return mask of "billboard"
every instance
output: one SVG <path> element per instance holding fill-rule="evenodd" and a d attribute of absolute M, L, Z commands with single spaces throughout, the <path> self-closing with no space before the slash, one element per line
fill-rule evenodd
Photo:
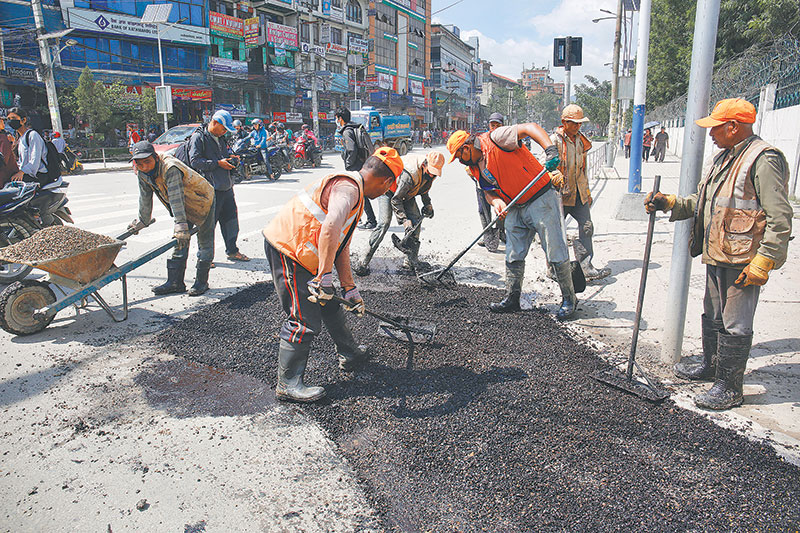
<path fill-rule="evenodd" d="M 298 50 L 298 37 L 297 28 L 283 25 L 272 22 L 268 22 L 266 28 L 266 42 L 274 47 L 280 47 L 291 50 Z"/>
<path fill-rule="evenodd" d="M 215 12 L 209 11 L 209 28 L 211 33 L 217 35 L 224 37 L 240 40 L 244 40 L 244 20 L 242 19 Z"/>
<path fill-rule="evenodd" d="M 127 37 L 157 39 L 159 25 L 142 23 L 140 18 L 127 15 L 76 8 L 68 8 L 67 10 L 70 28 Z M 173 25 L 161 25 L 161 38 L 168 41 L 179 42 L 197 45 L 208 45 L 210 41 L 207 28 L 178 24 Z"/>

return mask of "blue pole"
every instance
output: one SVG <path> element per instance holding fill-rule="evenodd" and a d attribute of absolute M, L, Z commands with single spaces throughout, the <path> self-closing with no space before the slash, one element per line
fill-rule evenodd
<path fill-rule="evenodd" d="M 644 121 L 648 63 L 651 9 L 652 0 L 641 0 L 639 15 L 638 42 L 636 61 L 635 91 L 634 96 L 631 141 L 631 154 L 628 181 L 628 193 L 641 193 L 641 177 L 643 142 Z"/>

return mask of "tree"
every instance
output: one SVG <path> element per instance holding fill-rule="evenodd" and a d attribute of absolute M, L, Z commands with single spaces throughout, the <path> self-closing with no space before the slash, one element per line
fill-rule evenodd
<path fill-rule="evenodd" d="M 506 87 L 498 86 L 493 89 L 491 98 L 489 104 L 489 112 L 498 112 L 502 114 L 506 117 L 506 124 L 512 124 L 527 120 L 528 116 L 527 107 L 527 102 L 524 89 L 520 87 L 514 87 L 512 90 Z"/>
<path fill-rule="evenodd" d="M 532 120 L 536 122 L 545 129 L 549 131 L 556 127 L 560 124 L 560 116 L 559 109 L 560 99 L 556 94 L 548 92 L 541 92 L 532 95 L 529 101 L 532 112 Z"/>
<path fill-rule="evenodd" d="M 79 78 L 78 85 L 74 92 L 77 113 L 87 122 L 94 131 L 104 130 L 109 126 L 108 122 L 112 112 L 107 97 L 105 87 L 102 82 L 95 81 L 91 70 L 85 66 Z"/>
<path fill-rule="evenodd" d="M 611 94 L 611 81 L 605 81 L 602 82 L 590 75 L 585 75 L 588 84 L 580 84 L 575 87 L 576 103 L 583 109 L 585 116 L 589 118 L 591 122 L 599 126 L 601 131 L 605 131 L 608 125 L 609 121 Z"/>

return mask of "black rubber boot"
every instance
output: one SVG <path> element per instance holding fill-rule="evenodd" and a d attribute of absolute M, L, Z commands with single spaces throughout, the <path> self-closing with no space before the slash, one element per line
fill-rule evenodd
<path fill-rule="evenodd" d="M 703 353 L 699 355 L 688 356 L 683 358 L 673 366 L 673 372 L 677 377 L 688 380 L 693 380 L 711 381 L 715 376 L 716 370 L 715 361 L 718 345 L 718 335 L 723 326 L 722 321 L 715 321 L 707 318 L 705 314 L 701 316 L 702 332 L 702 339 Z"/>
<path fill-rule="evenodd" d="M 181 293 L 186 292 L 184 280 L 187 258 L 171 258 L 167 260 L 167 281 L 163 284 L 152 288 L 152 292 L 157 295 L 163 295 L 175 293 Z"/>
<path fill-rule="evenodd" d="M 700 395 L 695 398 L 695 404 L 699 407 L 714 410 L 724 410 L 743 404 L 743 379 L 752 341 L 752 334 L 743 336 L 719 333 L 716 363 L 716 371 L 714 383 L 709 391 Z"/>
<path fill-rule="evenodd" d="M 506 262 L 506 276 L 505 281 L 506 295 L 504 299 L 497 303 L 490 303 L 489 308 L 491 312 L 498 313 L 511 313 L 520 311 L 520 300 L 522 284 L 524 277 L 525 261 L 516 261 L 510 263 Z"/>
<path fill-rule="evenodd" d="M 576 310 L 578 300 L 573 286 L 571 266 L 569 260 L 559 263 L 553 265 L 553 266 L 562 295 L 562 303 L 556 314 L 557 319 L 564 320 L 573 316 Z"/>
<path fill-rule="evenodd" d="M 329 310 L 328 307 L 334 304 L 327 304 L 323 310 L 323 321 L 337 348 L 338 355 L 339 369 L 346 372 L 352 372 L 359 368 L 369 357 L 368 347 L 364 345 L 357 345 L 352 333 L 346 322 L 345 313 L 341 306 L 333 307 Z"/>
<path fill-rule="evenodd" d="M 276 390 L 276 399 L 283 401 L 290 401 L 308 403 L 316 401 L 325 396 L 325 390 L 321 387 L 308 387 L 304 384 L 303 379 L 311 344 L 292 343 L 281 339 L 279 348 L 278 375 Z"/>
<path fill-rule="evenodd" d="M 205 261 L 199 260 L 197 264 L 196 278 L 194 283 L 188 292 L 189 296 L 198 296 L 204 294 L 209 288 L 208 282 L 209 272 L 211 265 L 211 261 Z"/>

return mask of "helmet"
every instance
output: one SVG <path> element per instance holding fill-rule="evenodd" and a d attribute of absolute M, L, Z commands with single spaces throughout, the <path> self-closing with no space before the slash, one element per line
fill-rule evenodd
<path fill-rule="evenodd" d="M 285 127 L 283 123 L 278 123 L 277 126 L 278 130 L 282 130 L 281 131 L 285 129 Z"/>
<path fill-rule="evenodd" d="M 240 127 L 242 126 L 242 122 L 238 119 L 233 121 L 233 126 L 236 127 Z"/>
<path fill-rule="evenodd" d="M 251 123 L 253 125 L 261 124 L 262 123 L 261 119 L 255 118 L 257 119 L 253 119 Z"/>
<path fill-rule="evenodd" d="M 308 129 L 308 125 L 304 123 L 303 125 L 302 123 L 301 129 L 304 130 Z"/>

